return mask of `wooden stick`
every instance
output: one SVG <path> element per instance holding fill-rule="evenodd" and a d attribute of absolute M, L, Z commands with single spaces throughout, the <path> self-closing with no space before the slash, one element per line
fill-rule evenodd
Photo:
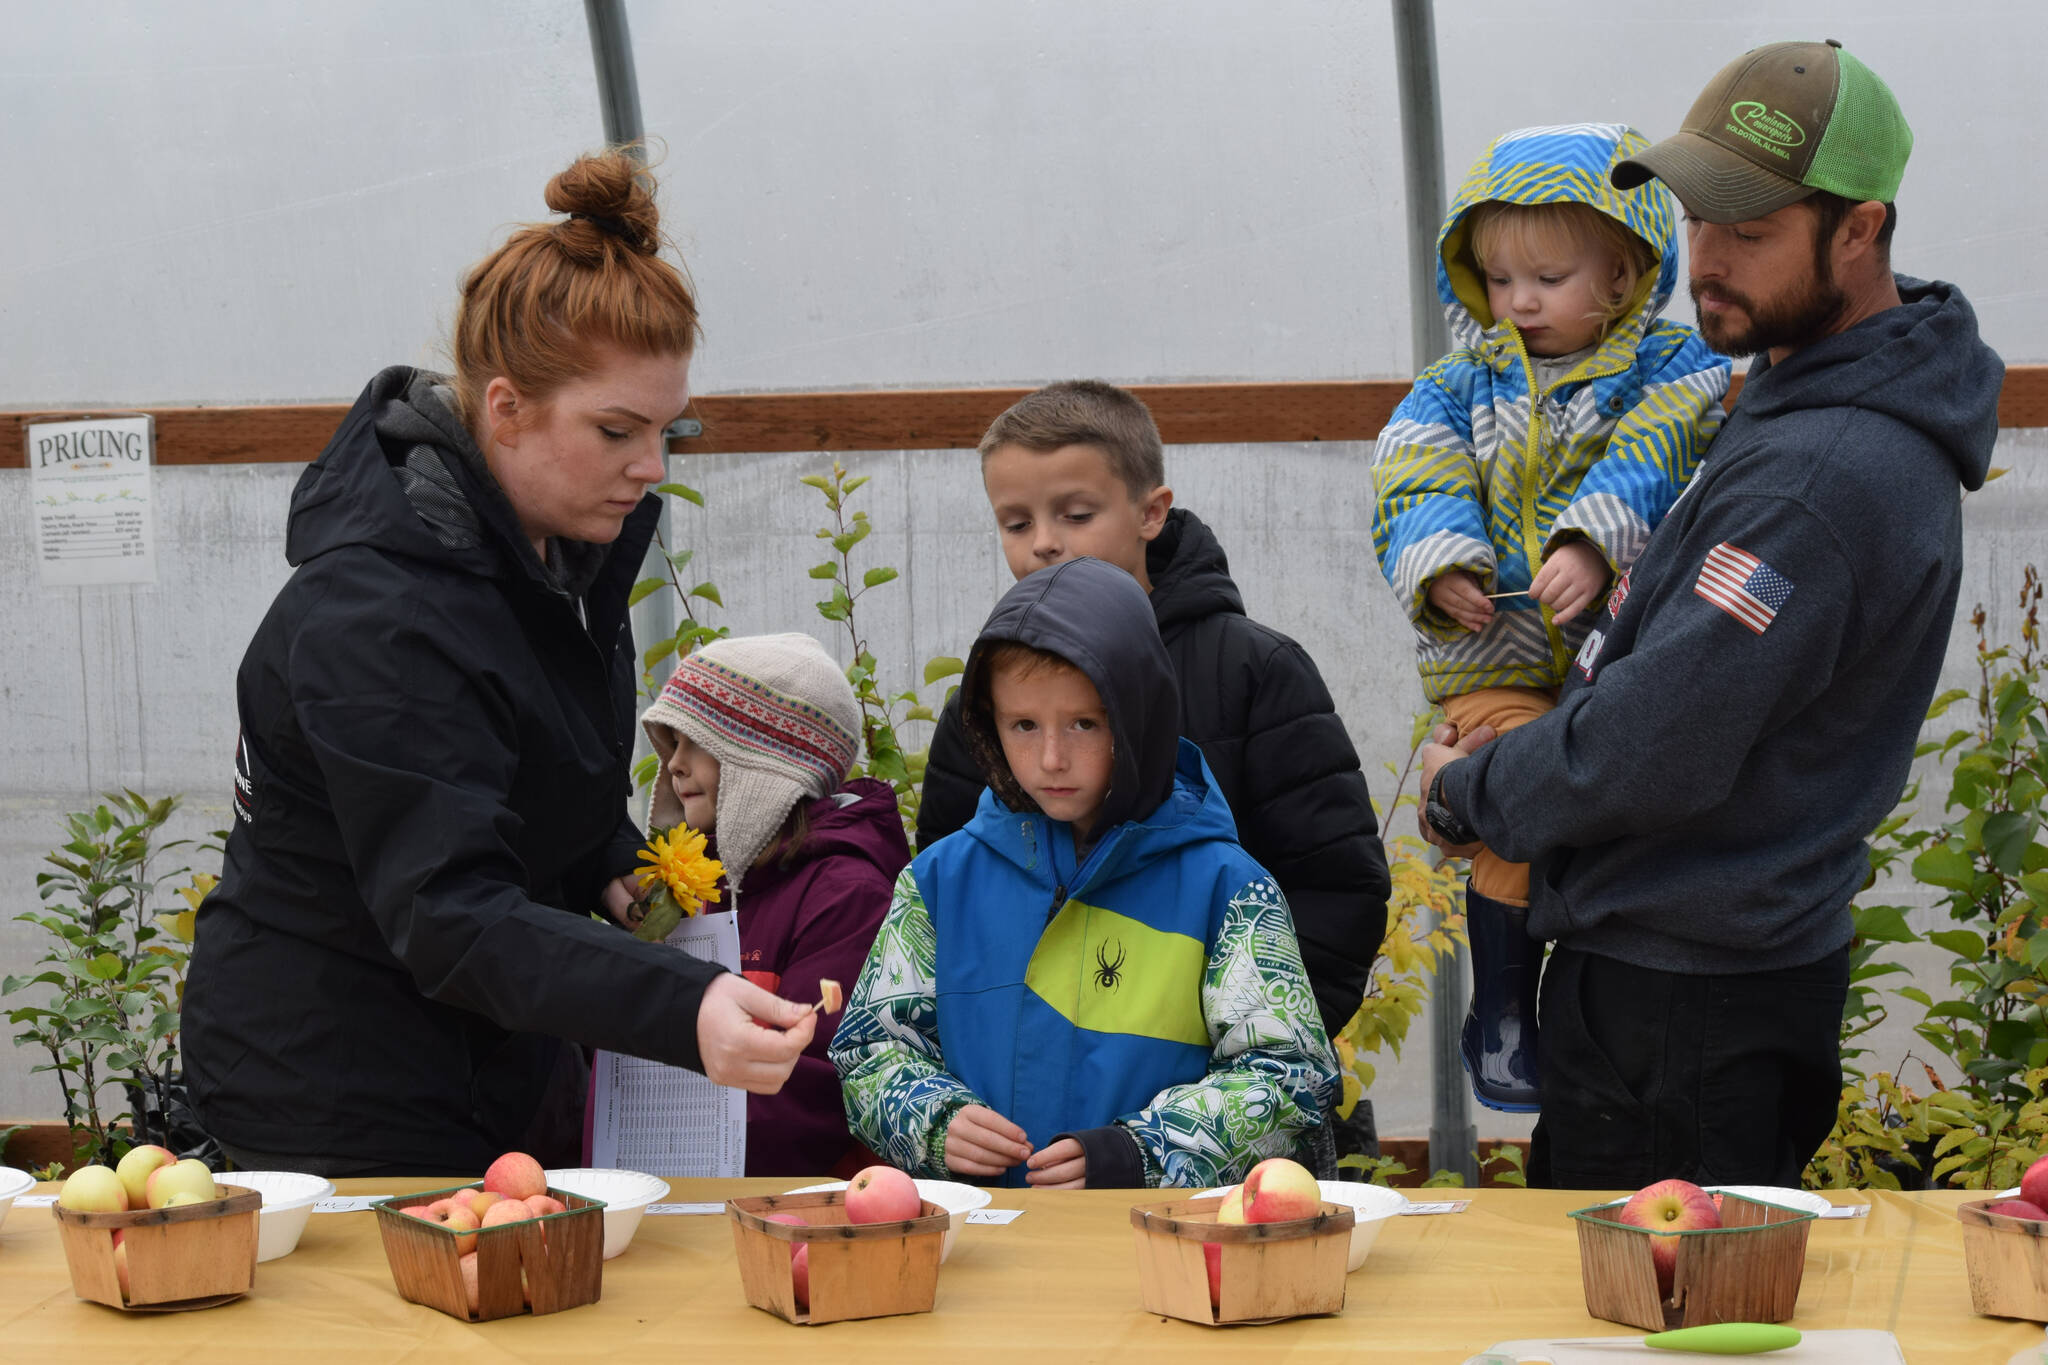
<path fill-rule="evenodd" d="M 1527 589 L 1516 591 L 1486 594 L 1489 599 L 1496 599 L 1517 596 L 1525 596 L 1530 595 Z"/>

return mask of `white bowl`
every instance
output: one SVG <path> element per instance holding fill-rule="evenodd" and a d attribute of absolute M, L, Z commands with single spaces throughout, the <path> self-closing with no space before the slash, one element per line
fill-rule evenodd
<path fill-rule="evenodd" d="M 1832 1206 L 1829 1200 L 1816 1193 L 1785 1187 L 1730 1185 L 1703 1186 L 1710 1193 L 1732 1194 L 1745 1199 L 1814 1214 L 1818 1216 L 1825 1214 Z"/>
<path fill-rule="evenodd" d="M 988 1189 L 957 1182 L 923 1179 L 914 1180 L 921 1198 L 946 1209 L 949 1215 L 948 1227 L 942 1241 L 941 1262 L 949 1256 L 968 1213 L 987 1206 L 993 1199 Z M 786 1192 L 790 1194 L 820 1193 L 846 1190 L 847 1181 L 835 1181 L 808 1186 Z"/>
<path fill-rule="evenodd" d="M 258 1262 L 273 1260 L 289 1254 L 296 1248 L 315 1203 L 334 1194 L 336 1187 L 326 1178 L 301 1173 L 277 1171 L 233 1171 L 219 1174 L 218 1183 L 238 1186 L 257 1191 L 263 1198 L 259 1213 Z"/>
<path fill-rule="evenodd" d="M 604 1203 L 604 1236 L 603 1259 L 612 1259 L 627 1249 L 648 1206 L 670 1195 L 670 1186 L 666 1179 L 632 1170 L 577 1168 L 548 1170 L 544 1174 L 549 1186 L 571 1192 Z"/>
<path fill-rule="evenodd" d="M 0 1167 L 0 1223 L 3 1223 L 16 1198 L 32 1189 L 36 1180 L 26 1172 L 13 1168 Z"/>
<path fill-rule="evenodd" d="M 1383 1224 L 1408 1206 L 1409 1200 L 1400 1191 L 1363 1182 L 1319 1180 L 1318 1185 L 1322 1200 L 1350 1206 L 1354 1213 L 1354 1225 L 1348 1249 L 1347 1273 L 1356 1271 L 1364 1264 Z M 1197 1197 L 1225 1196 L 1238 1186 L 1233 1185 L 1203 1191 Z"/>

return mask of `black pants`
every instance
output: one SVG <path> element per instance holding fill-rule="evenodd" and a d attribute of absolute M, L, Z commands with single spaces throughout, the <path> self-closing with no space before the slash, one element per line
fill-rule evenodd
<path fill-rule="evenodd" d="M 1527 1176 L 1532 1186 L 1572 1189 L 1633 1189 L 1667 1177 L 1707 1184 L 1763 1184 L 1797 1187 L 1805 1165 L 1833 1128 L 1841 1089 L 1839 1034 L 1848 978 L 1847 948 L 1806 966 L 1751 974 L 1697 976 L 1648 969 L 1557 945 L 1552 949 L 1540 988 L 1542 1111 L 1533 1135 Z"/>

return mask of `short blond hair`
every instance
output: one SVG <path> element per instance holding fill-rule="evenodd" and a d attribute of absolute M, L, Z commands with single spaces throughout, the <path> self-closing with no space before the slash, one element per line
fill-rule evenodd
<path fill-rule="evenodd" d="M 1589 205 L 1572 200 L 1529 205 L 1489 199 L 1473 208 L 1468 238 L 1475 261 L 1483 272 L 1489 258 L 1513 249 L 1530 258 L 1592 246 L 1605 249 L 1619 268 L 1619 277 L 1611 286 L 1604 280 L 1595 283 L 1593 292 L 1607 326 L 1626 314 L 1643 276 L 1657 270 L 1662 262 L 1653 247 L 1620 221 Z"/>

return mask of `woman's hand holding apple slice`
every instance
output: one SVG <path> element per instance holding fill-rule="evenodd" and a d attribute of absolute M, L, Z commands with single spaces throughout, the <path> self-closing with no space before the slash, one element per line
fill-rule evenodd
<path fill-rule="evenodd" d="M 758 1094 L 775 1094 L 786 1082 L 799 1056 L 814 1038 L 817 1017 L 812 1008 L 780 998 L 733 972 L 719 975 L 705 989 L 697 1016 L 697 1038 L 704 1075 L 717 1084 L 737 1087 Z"/>

